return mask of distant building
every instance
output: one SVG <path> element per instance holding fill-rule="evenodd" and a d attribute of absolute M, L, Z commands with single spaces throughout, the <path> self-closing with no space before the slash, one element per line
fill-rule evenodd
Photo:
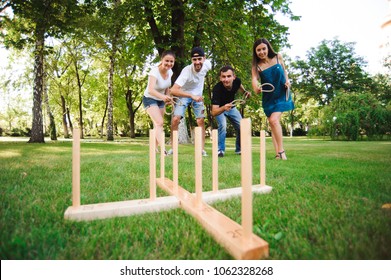
<path fill-rule="evenodd" d="M 382 36 L 382 42 L 380 46 L 382 60 L 387 59 L 387 64 L 390 64 L 390 68 L 391 66 L 391 0 L 387 0 L 389 5 L 388 13 L 384 19 L 383 23 L 381 24 Z M 383 60 L 382 62 L 382 66 L 384 64 Z"/>

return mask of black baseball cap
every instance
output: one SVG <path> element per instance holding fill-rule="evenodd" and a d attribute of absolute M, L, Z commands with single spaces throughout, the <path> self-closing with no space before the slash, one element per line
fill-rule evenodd
<path fill-rule="evenodd" d="M 201 47 L 194 47 L 191 52 L 191 57 L 203 57 L 205 56 L 204 51 Z"/>

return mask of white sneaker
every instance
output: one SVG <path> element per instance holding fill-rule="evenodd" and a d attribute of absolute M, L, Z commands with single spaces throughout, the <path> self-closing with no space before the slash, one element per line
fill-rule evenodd
<path fill-rule="evenodd" d="M 168 150 L 166 154 L 168 155 L 172 155 L 173 154 L 173 150 L 171 148 L 169 151 Z"/>
<path fill-rule="evenodd" d="M 207 156 L 208 156 L 205 150 L 202 150 L 202 156 L 206 157 Z"/>

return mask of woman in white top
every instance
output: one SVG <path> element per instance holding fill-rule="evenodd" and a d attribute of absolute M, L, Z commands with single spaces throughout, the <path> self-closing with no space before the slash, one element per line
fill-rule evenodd
<path fill-rule="evenodd" d="M 161 61 L 159 65 L 151 69 L 148 79 L 148 84 L 143 97 L 143 103 L 144 107 L 151 118 L 152 119 L 156 135 L 156 140 L 158 145 L 160 145 L 161 134 L 163 131 L 164 115 L 164 111 L 165 103 L 173 101 L 169 95 L 169 89 L 171 85 L 171 78 L 173 74 L 172 68 L 175 62 L 175 56 L 174 52 L 170 51 L 164 51 L 161 56 Z"/>

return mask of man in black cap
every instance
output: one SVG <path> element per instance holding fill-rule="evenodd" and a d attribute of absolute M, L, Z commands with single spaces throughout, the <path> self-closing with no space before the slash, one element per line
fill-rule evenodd
<path fill-rule="evenodd" d="M 204 79 L 207 73 L 211 68 L 211 62 L 205 58 L 204 50 L 200 47 L 194 47 L 191 52 L 191 57 L 192 63 L 184 68 L 171 89 L 171 94 L 180 98 L 180 102 L 175 107 L 175 108 L 171 124 L 171 131 L 177 130 L 181 119 L 184 115 L 186 110 L 189 105 L 192 105 L 198 126 L 202 128 L 203 135 L 202 146 L 202 156 L 208 156 L 204 148 L 205 141 L 204 106 L 202 93 L 203 94 Z M 172 154 L 172 150 L 168 150 L 168 154 Z"/>

